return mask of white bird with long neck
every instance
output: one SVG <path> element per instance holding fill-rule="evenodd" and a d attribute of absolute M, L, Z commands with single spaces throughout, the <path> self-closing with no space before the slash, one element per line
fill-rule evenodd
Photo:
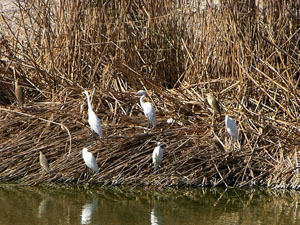
<path fill-rule="evenodd" d="M 159 168 L 160 164 L 162 163 L 163 155 L 163 150 L 162 150 L 160 142 L 158 142 L 156 147 L 155 147 L 152 155 L 152 159 L 154 166 L 155 170 Z"/>
<path fill-rule="evenodd" d="M 100 136 L 102 136 L 103 135 L 101 126 L 101 122 L 100 120 L 93 110 L 92 107 L 89 96 L 88 91 L 84 91 L 83 93 L 85 94 L 87 98 L 88 110 L 88 122 L 90 126 L 92 131 L 93 131 Z"/>
<path fill-rule="evenodd" d="M 239 134 L 237 126 L 234 120 L 227 115 L 225 117 L 225 123 L 227 131 L 232 137 L 238 140 L 239 140 Z"/>
<path fill-rule="evenodd" d="M 140 99 L 140 103 L 143 110 L 144 114 L 150 123 L 153 128 L 155 128 L 157 123 L 156 118 L 156 113 L 154 108 L 150 102 L 145 102 L 144 100 L 146 96 L 146 92 L 143 90 L 141 90 L 137 92 L 136 95 L 141 96 Z"/>
<path fill-rule="evenodd" d="M 92 153 L 88 152 L 88 149 L 87 148 L 83 148 L 82 151 L 82 156 L 84 161 L 87 166 L 88 167 L 94 171 L 95 171 L 97 175 L 99 171 L 97 163 L 95 158 Z"/>

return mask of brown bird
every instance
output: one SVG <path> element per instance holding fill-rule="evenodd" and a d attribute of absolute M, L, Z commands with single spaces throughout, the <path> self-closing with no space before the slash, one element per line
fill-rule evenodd
<path fill-rule="evenodd" d="M 219 103 L 216 99 L 214 95 L 212 93 L 208 93 L 207 96 L 207 100 L 211 108 L 216 112 L 220 114 L 221 114 L 221 110 L 219 104 Z"/>
<path fill-rule="evenodd" d="M 50 172 L 50 170 L 48 162 L 44 154 L 40 151 L 39 161 L 41 166 L 46 172 Z"/>
<path fill-rule="evenodd" d="M 15 92 L 16 98 L 18 102 L 18 106 L 21 108 L 23 107 L 24 101 L 25 103 L 24 96 L 23 87 L 21 86 L 19 86 L 19 80 L 18 77 L 15 81 Z"/>

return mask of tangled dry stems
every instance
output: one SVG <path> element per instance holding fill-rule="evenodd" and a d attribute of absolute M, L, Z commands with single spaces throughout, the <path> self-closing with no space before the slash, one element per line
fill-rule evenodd
<path fill-rule="evenodd" d="M 269 1 L 269 5 L 263 13 L 246 1 L 229 1 L 218 9 L 208 8 L 201 10 L 200 5 L 144 1 L 140 2 L 124 1 L 95 5 L 94 1 L 77 2 L 53 1 L 16 1 L 20 11 L 17 31 L 12 30 L 8 21 L 2 16 L 10 35 L 1 37 L 1 95 L 1 158 L 0 173 L 2 181 L 20 181 L 27 184 L 52 183 L 93 183 L 108 185 L 187 186 L 223 185 L 227 186 L 264 185 L 275 187 L 298 188 L 297 156 L 300 142 L 299 121 L 299 70 L 297 61 L 299 57 L 298 17 L 286 17 L 282 5 L 275 1 Z M 102 121 L 105 136 L 100 140 L 90 135 L 87 120 L 85 99 L 81 92 L 86 89 L 92 93 L 94 109 Z M 135 92 L 140 89 L 146 89 L 157 111 L 158 127 L 153 130 L 145 130 L 147 122 L 141 112 Z M 81 149 L 87 146 L 96 157 L 101 172 L 96 177 L 89 173 L 82 160 Z M 224 127 L 224 114 L 230 115 L 237 121 L 241 137 L 241 144 L 232 143 Z M 15 77 L 20 77 L 21 83 L 26 89 L 26 107 L 21 110 L 17 109 L 11 83 Z M 204 94 L 211 91 L 215 93 L 222 105 L 222 117 L 211 115 Z M 164 157 L 161 169 L 154 171 L 151 162 L 151 154 L 158 140 L 163 143 Z M 50 162 L 52 173 L 46 174 L 39 167 L 38 157 L 39 151 L 43 151 Z M 167 124 L 168 118 L 174 118 L 174 124 Z M 291 3 L 285 7 L 290 9 L 294 7 Z"/>

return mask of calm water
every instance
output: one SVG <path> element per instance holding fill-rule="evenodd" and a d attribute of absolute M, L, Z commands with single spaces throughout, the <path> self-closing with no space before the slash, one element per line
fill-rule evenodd
<path fill-rule="evenodd" d="M 297 202 L 299 198 L 299 192 L 277 191 L 266 189 L 227 189 L 217 188 L 177 190 L 151 191 L 109 188 L 101 189 L 76 189 L 72 188 L 52 189 L 45 189 L 33 187 L 26 187 L 15 185 L 0 185 L 0 225 L 25 224 L 65 224 L 82 224 L 125 225 L 162 224 L 166 225 L 209 224 L 269 224 L 300 224 L 300 205 L 297 209 Z"/>

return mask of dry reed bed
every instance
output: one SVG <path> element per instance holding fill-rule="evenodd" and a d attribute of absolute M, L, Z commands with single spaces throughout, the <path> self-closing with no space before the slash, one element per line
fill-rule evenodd
<path fill-rule="evenodd" d="M 263 13 L 246 1 L 229 1 L 220 8 L 202 10 L 199 5 L 186 2 L 169 3 L 141 1 L 121 1 L 95 5 L 94 1 L 77 2 L 53 1 L 16 1 L 21 16 L 17 19 L 18 31 L 11 30 L 11 36 L 2 36 L 0 57 L 1 86 L 0 135 L 2 141 L 0 145 L 0 175 L 2 181 L 20 181 L 27 184 L 50 183 L 84 183 L 88 181 L 104 185 L 111 184 L 117 185 L 182 186 L 230 185 L 234 186 L 257 185 L 298 188 L 297 157 L 300 142 L 299 119 L 299 73 L 298 69 L 299 49 L 297 25 L 299 21 L 296 16 L 287 18 L 281 5 L 275 0 L 269 2 L 269 6 Z M 86 89 L 92 93 L 94 109 L 102 120 L 105 136 L 101 140 L 91 136 L 87 123 L 85 99 L 81 92 Z M 158 128 L 145 131 L 146 121 L 138 105 L 139 99 L 133 95 L 140 89 L 147 89 L 157 112 Z M 82 147 L 89 147 L 97 158 L 100 171 L 99 176 L 91 178 L 82 160 L 81 151 Z M 237 122 L 241 133 L 242 145 L 231 144 L 224 126 L 224 114 L 232 116 Z M 11 81 L 20 76 L 21 84 L 26 87 L 27 106 L 21 111 L 16 108 Z M 218 96 L 223 108 L 222 117 L 215 117 L 214 124 L 205 99 L 205 93 L 212 91 Z M 162 168 L 155 173 L 151 164 L 151 155 L 157 141 L 163 142 L 164 156 Z M 38 162 L 38 154 L 40 150 L 48 157 L 52 171 L 49 175 L 42 172 Z M 2 21 L 10 32 L 10 22 L 3 16 Z M 173 117 L 175 124 L 167 124 L 167 119 Z M 293 11 L 293 4 L 285 6 Z"/>
<path fill-rule="evenodd" d="M 245 137 L 240 150 L 237 144 L 232 147 L 225 131 L 223 117 L 217 118 L 216 124 L 212 127 L 210 114 L 204 101 L 198 101 L 199 112 L 192 108 L 184 114 L 192 114 L 181 119 L 183 112 L 171 116 L 176 120 L 173 125 L 165 123 L 171 115 L 167 116 L 158 111 L 158 128 L 144 132 L 144 128 L 147 124 L 137 105 L 138 98 L 131 98 L 132 93 L 128 93 L 128 98 L 133 112 L 133 116 L 120 116 L 115 124 L 108 118 L 102 115 L 105 137 L 101 139 L 91 136 L 86 119 L 86 108 L 81 114 L 79 101 L 83 103 L 85 99 L 83 95 L 75 101 L 67 97 L 64 103 L 53 103 L 47 106 L 41 103 L 34 104 L 23 110 L 31 116 L 24 115 L 14 108 L 10 111 L 1 111 L 1 162 L 0 170 L 2 181 L 14 181 L 19 180 L 27 184 L 35 184 L 43 182 L 74 183 L 84 183 L 90 179 L 81 156 L 81 149 L 88 146 L 97 158 L 100 170 L 98 177 L 94 177 L 89 181 L 105 185 L 111 184 L 173 186 L 182 185 L 235 185 L 239 186 L 261 184 L 276 185 L 291 185 L 290 181 L 295 179 L 295 148 L 300 138 L 291 134 L 284 126 L 277 124 L 280 129 L 273 129 L 276 120 L 265 121 L 265 128 L 261 134 L 257 131 L 259 124 L 254 120 L 247 118 L 239 119 L 239 126 L 244 132 Z M 159 171 L 155 172 L 151 163 L 151 155 L 157 141 L 163 142 L 164 158 L 162 167 Z M 43 151 L 50 161 L 51 173 L 45 174 L 39 166 L 38 151 Z M 213 140 L 213 132 L 225 145 L 225 149 L 220 148 Z M 40 119 L 51 120 L 51 114 L 55 112 L 53 119 L 57 124 L 48 124 Z M 71 135 L 71 151 L 69 155 L 70 144 L 68 133 L 60 124 L 66 126 Z M 108 98 L 102 93 L 101 101 L 105 103 Z M 157 102 L 157 109 L 159 109 L 163 102 Z M 178 104 L 183 101 L 183 95 Z"/>

